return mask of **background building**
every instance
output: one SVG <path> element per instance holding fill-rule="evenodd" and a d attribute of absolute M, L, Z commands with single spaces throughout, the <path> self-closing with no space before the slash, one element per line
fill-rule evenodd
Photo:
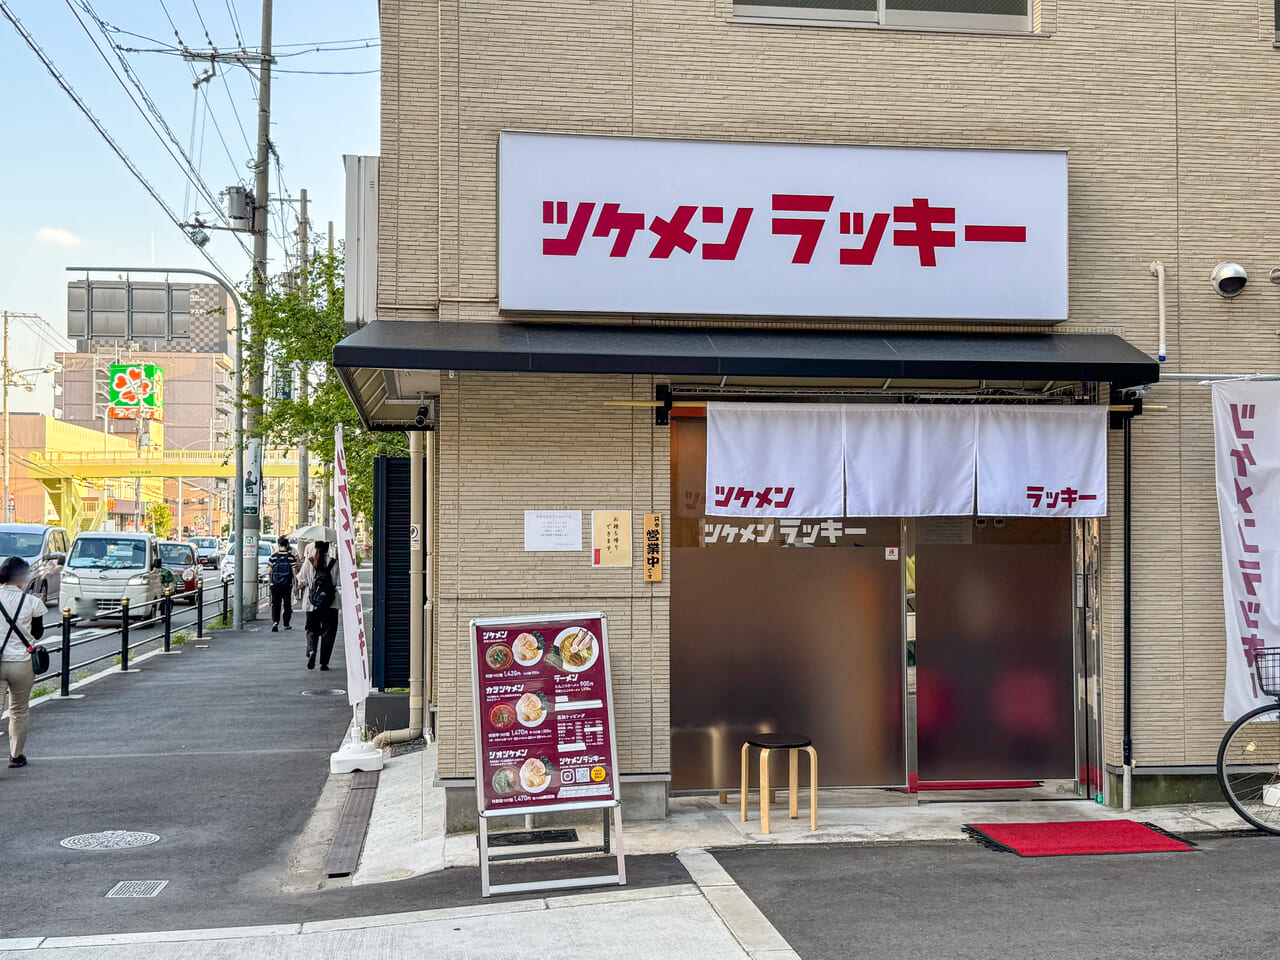
<path fill-rule="evenodd" d="M 138 361 L 162 367 L 165 377 L 163 433 L 156 432 L 154 423 L 143 422 L 141 442 L 145 448 L 172 451 L 230 451 L 235 395 L 232 377 L 233 364 L 227 352 L 229 322 L 235 324 L 234 308 L 223 289 L 215 284 L 190 284 L 190 312 L 186 317 L 188 337 L 126 339 L 96 336 L 93 340 L 76 339 L 77 352 L 56 355 L 61 367 L 55 378 L 56 414 L 62 421 L 109 433 L 136 445 L 138 441 L 138 421 L 107 418 L 109 371 L 111 364 Z M 201 532 L 219 532 L 227 514 L 227 482 L 195 477 L 180 481 L 174 479 L 164 480 L 164 495 L 176 520 L 182 515 L 181 532 L 195 533 L 199 520 Z M 127 501 L 117 500 L 119 521 L 131 523 L 135 506 L 131 492 Z M 177 509 L 180 495 L 183 509 Z"/>

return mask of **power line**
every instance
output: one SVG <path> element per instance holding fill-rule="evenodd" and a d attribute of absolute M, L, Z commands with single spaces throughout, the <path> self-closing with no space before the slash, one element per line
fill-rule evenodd
<path fill-rule="evenodd" d="M 240 26 L 237 13 L 231 0 L 224 0 L 224 4 L 228 14 L 237 43 L 239 50 L 244 51 L 245 47 L 242 38 Z"/>
<path fill-rule="evenodd" d="M 218 71 L 221 80 L 227 96 L 228 100 L 231 105 L 234 118 L 240 131 L 247 151 L 252 155 L 253 149 L 250 143 L 246 132 L 224 71 Z"/>
<path fill-rule="evenodd" d="M 5 0 L 0 0 L 0 13 L 11 23 L 18 34 L 37 57 L 50 75 L 82 113 L 134 177 L 161 208 L 169 219 L 186 235 L 182 223 L 141 171 L 115 140 L 43 49 L 11 10 Z M 226 271 L 204 247 L 195 247 L 225 281 L 231 283 Z"/>
<path fill-rule="evenodd" d="M 299 44 L 291 45 L 303 48 L 284 53 L 274 52 L 272 56 L 276 60 L 319 53 L 346 52 L 380 48 L 381 41 L 366 41 L 364 42 L 353 42 L 338 46 L 330 46 Z M 128 53 L 146 53 L 176 55 L 184 55 L 190 52 L 188 48 L 181 48 L 145 37 L 139 37 L 162 45 L 154 48 L 121 48 Z M 241 39 L 237 34 L 239 52 L 251 56 L 260 56 L 259 52 L 242 44 Z M 113 32 L 129 33 L 113 27 Z M 210 38 L 209 43 L 210 47 L 217 47 Z"/>
<path fill-rule="evenodd" d="M 380 73 L 380 67 L 364 70 L 338 71 L 324 70 L 273 69 L 273 73 L 318 75 L 344 76 L 365 75 Z"/>
<path fill-rule="evenodd" d="M 338 44 L 351 44 L 372 42 L 380 45 L 381 39 L 377 36 L 361 38 L 355 38 L 347 40 L 320 41 L 289 43 L 273 44 L 273 49 L 279 47 L 285 48 L 326 46 Z"/>
<path fill-rule="evenodd" d="M 164 1 L 165 0 L 159 0 L 160 5 L 172 29 L 180 47 L 185 47 L 185 44 L 171 15 Z"/>
<path fill-rule="evenodd" d="M 214 45 L 196 0 L 191 0 L 192 5 L 205 36 L 206 40 L 211 47 Z"/>
<path fill-rule="evenodd" d="M 213 211 L 228 227 L 231 223 L 221 209 L 218 199 L 200 174 L 198 169 L 174 133 L 161 112 L 105 28 L 105 24 L 87 0 L 78 0 L 80 6 L 98 25 L 125 74 L 145 103 L 145 109 L 115 68 L 71 1 L 65 0 L 66 5 L 111 72 L 167 151 L 188 179 L 211 205 Z M 236 240 L 247 256 L 249 251 L 242 238 L 236 235 Z M 174 153 L 173 147 L 177 147 L 178 155 Z M 166 135 L 170 143 L 165 142 Z"/>

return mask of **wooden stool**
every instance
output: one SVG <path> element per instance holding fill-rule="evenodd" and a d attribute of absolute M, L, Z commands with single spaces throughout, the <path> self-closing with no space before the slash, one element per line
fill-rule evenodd
<path fill-rule="evenodd" d="M 769 756 L 772 751 L 784 749 L 789 750 L 789 813 L 791 819 L 798 819 L 798 757 L 801 749 L 808 753 L 810 770 L 810 830 L 817 830 L 817 798 L 818 788 L 817 755 L 809 737 L 781 734 L 764 734 L 749 738 L 741 748 L 741 821 L 746 822 L 748 817 L 749 757 L 750 747 L 757 747 L 760 751 L 760 801 L 762 834 L 770 834 L 769 810 L 771 795 L 769 780 Z"/>

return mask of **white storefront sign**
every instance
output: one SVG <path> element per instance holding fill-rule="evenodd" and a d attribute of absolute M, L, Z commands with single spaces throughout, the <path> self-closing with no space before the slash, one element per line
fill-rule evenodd
<path fill-rule="evenodd" d="M 1067 318 L 1067 161 L 1066 152 L 879 147 L 675 140 L 504 132 L 499 141 L 499 299 L 501 309 L 518 311 L 637 313 L 692 315 L 913 318 L 1058 322 Z"/>
<path fill-rule="evenodd" d="M 1280 384 L 1273 382 L 1228 381 L 1214 383 L 1212 389 L 1217 497 L 1220 515 L 1226 631 L 1227 636 L 1224 720 L 1232 721 L 1250 709 L 1270 700 L 1258 689 L 1253 667 L 1255 651 L 1261 648 L 1280 646 L 1280 512 L 1274 507 L 1280 500 Z"/>
<path fill-rule="evenodd" d="M 1107 409 L 1105 405 L 983 406 L 930 405 L 709 403 L 707 409 L 706 515 L 723 517 L 796 518 L 970 516 L 1071 518 L 1107 515 Z"/>

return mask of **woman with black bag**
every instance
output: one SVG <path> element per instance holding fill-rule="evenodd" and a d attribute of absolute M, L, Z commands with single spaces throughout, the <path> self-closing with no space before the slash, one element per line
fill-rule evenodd
<path fill-rule="evenodd" d="M 24 749 L 29 723 L 29 699 L 36 675 L 34 657 L 44 657 L 47 666 L 47 653 L 33 643 L 43 636 L 43 618 L 48 610 L 39 599 L 26 591 L 30 576 L 30 567 L 21 557 L 10 557 L 0 564 L 0 627 L 4 632 L 0 647 L 0 710 L 8 700 L 9 718 L 9 768 L 19 768 L 27 765 Z"/>
<path fill-rule="evenodd" d="M 338 570 L 337 559 L 329 557 L 329 544 L 324 541 L 316 541 L 312 558 L 304 563 L 298 579 L 304 590 L 305 625 L 307 640 L 307 669 L 314 669 L 318 651 L 321 670 L 329 670 L 329 661 L 334 647 L 341 605 L 337 584 Z"/>

